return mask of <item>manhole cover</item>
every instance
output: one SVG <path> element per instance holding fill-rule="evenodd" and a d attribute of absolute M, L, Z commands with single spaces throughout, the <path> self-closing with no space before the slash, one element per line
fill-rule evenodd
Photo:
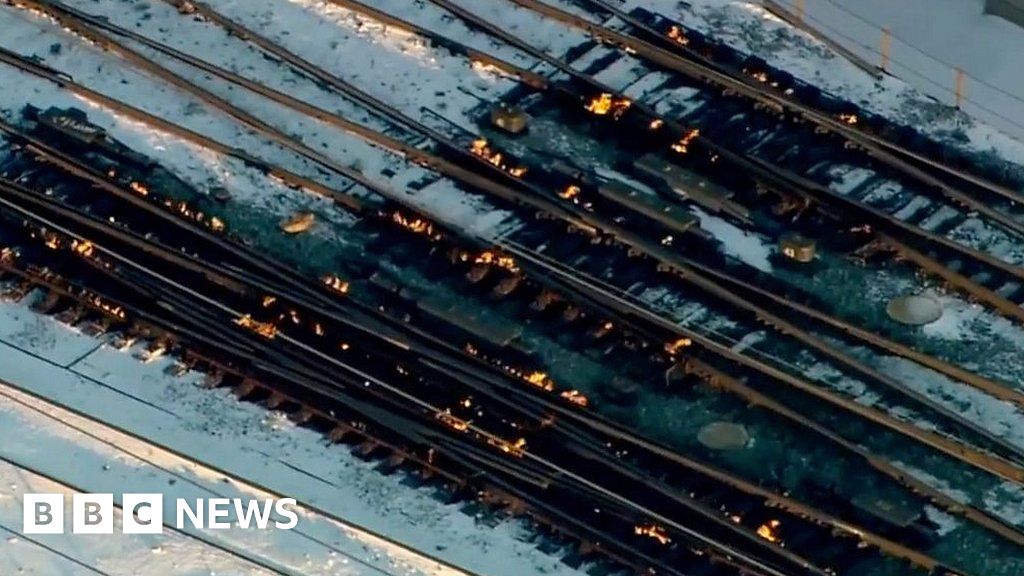
<path fill-rule="evenodd" d="M 892 300 L 888 305 L 886 310 L 890 318 L 899 323 L 915 326 L 921 326 L 937 321 L 942 315 L 942 304 L 932 297 L 920 295 L 909 295 Z"/>
<path fill-rule="evenodd" d="M 703 427 L 698 434 L 698 439 L 704 446 L 716 450 L 733 450 L 745 447 L 751 438 L 744 426 L 738 424 L 727 422 L 713 422 Z"/>

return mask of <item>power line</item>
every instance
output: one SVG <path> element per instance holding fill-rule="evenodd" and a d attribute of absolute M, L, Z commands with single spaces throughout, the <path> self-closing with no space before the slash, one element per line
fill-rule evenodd
<path fill-rule="evenodd" d="M 936 62 L 953 69 L 961 69 L 962 67 L 952 63 L 940 57 L 934 55 L 897 35 L 890 32 L 891 37 L 912 50 Z M 863 23 L 881 30 L 887 27 L 875 22 L 850 10 L 835 0 L 822 0 L 825 2 L 832 5 L 838 10 L 858 20 Z M 972 75 L 965 70 L 965 75 L 974 81 L 1017 101 L 1024 104 L 1024 98 L 990 82 Z"/>
<path fill-rule="evenodd" d="M 803 20 L 814 23 L 815 27 L 829 32 L 830 36 L 841 38 L 874 55 L 884 56 L 879 50 L 812 16 L 808 15 L 805 10 Z M 889 57 L 889 62 L 897 68 L 901 69 L 901 73 L 913 76 L 945 93 L 956 95 L 956 91 L 952 89 L 946 84 L 938 81 L 924 72 L 900 60 Z M 1024 107 L 1024 99 L 1007 91 L 966 73 L 959 68 L 932 56 L 920 49 L 898 38 L 899 42 L 911 48 L 937 63 L 947 66 L 955 70 L 959 70 L 966 76 L 980 85 L 993 90 L 1015 101 Z M 967 104 L 1023 131 L 1024 125 L 1002 113 L 972 98 L 961 94 L 960 100 Z M 879 25 L 841 7 L 832 0 L 825 0 L 856 19 L 870 26 L 878 28 L 881 34 L 882 29 Z M 780 0 L 791 8 L 793 0 Z"/>

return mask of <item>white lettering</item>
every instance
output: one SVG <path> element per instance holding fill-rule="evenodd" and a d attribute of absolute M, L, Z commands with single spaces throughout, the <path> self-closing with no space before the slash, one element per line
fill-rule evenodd
<path fill-rule="evenodd" d="M 194 528 L 202 529 L 204 525 L 203 508 L 203 499 L 197 499 L 195 503 L 196 505 L 194 512 L 190 506 L 188 500 L 179 498 L 176 503 L 176 526 L 179 530 L 185 528 L 184 516 L 188 516 Z"/>
<path fill-rule="evenodd" d="M 226 498 L 212 498 L 208 500 L 208 520 L 207 525 L 209 529 L 229 529 L 232 524 L 218 520 L 220 518 L 227 518 L 231 512 L 229 508 L 231 501 Z"/>
<path fill-rule="evenodd" d="M 248 500 L 243 509 L 243 501 L 240 499 L 233 499 L 238 528 L 248 529 L 251 522 L 255 517 L 256 527 L 262 530 L 267 529 L 271 513 L 274 505 L 272 500 Z"/>
<path fill-rule="evenodd" d="M 288 522 L 275 522 L 276 529 L 289 530 L 295 528 L 298 522 L 298 515 L 294 511 L 289 509 L 288 506 L 296 507 L 296 500 L 292 498 L 286 498 L 275 501 L 274 508 L 277 514 L 289 519 Z"/>

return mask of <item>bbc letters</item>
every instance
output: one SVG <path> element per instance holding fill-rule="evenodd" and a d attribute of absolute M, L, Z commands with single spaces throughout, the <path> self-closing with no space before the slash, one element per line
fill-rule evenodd
<path fill-rule="evenodd" d="M 165 522 L 165 497 L 160 493 L 124 493 L 121 499 L 120 532 L 127 534 L 161 534 L 168 523 L 179 530 L 196 529 L 218 530 L 239 529 L 294 529 L 298 522 L 297 505 L 295 499 L 257 499 L 223 498 L 189 499 L 183 498 L 167 499 L 166 504 L 173 506 L 173 524 Z M 23 510 L 23 534 L 64 534 L 68 525 L 72 534 L 113 534 L 115 530 L 115 513 L 114 495 L 109 493 L 73 494 L 70 507 L 65 507 L 65 494 L 29 493 L 24 495 Z"/>

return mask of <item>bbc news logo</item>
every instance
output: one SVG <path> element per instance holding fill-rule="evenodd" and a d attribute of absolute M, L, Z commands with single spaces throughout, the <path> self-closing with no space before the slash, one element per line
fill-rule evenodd
<path fill-rule="evenodd" d="M 219 498 L 195 499 L 176 498 L 174 502 L 175 527 L 180 531 L 189 528 L 223 530 L 235 528 L 264 530 L 272 527 L 282 530 L 292 530 L 297 524 L 296 501 L 290 498 L 278 499 L 259 499 Z M 115 508 L 112 493 L 77 493 L 72 495 L 69 515 L 72 534 L 114 534 Z M 161 534 L 164 529 L 164 496 L 156 493 L 124 493 L 121 502 L 121 532 L 127 534 Z M 39 493 L 25 493 L 23 504 L 23 534 L 65 534 L 65 498 L 63 494 Z"/>

